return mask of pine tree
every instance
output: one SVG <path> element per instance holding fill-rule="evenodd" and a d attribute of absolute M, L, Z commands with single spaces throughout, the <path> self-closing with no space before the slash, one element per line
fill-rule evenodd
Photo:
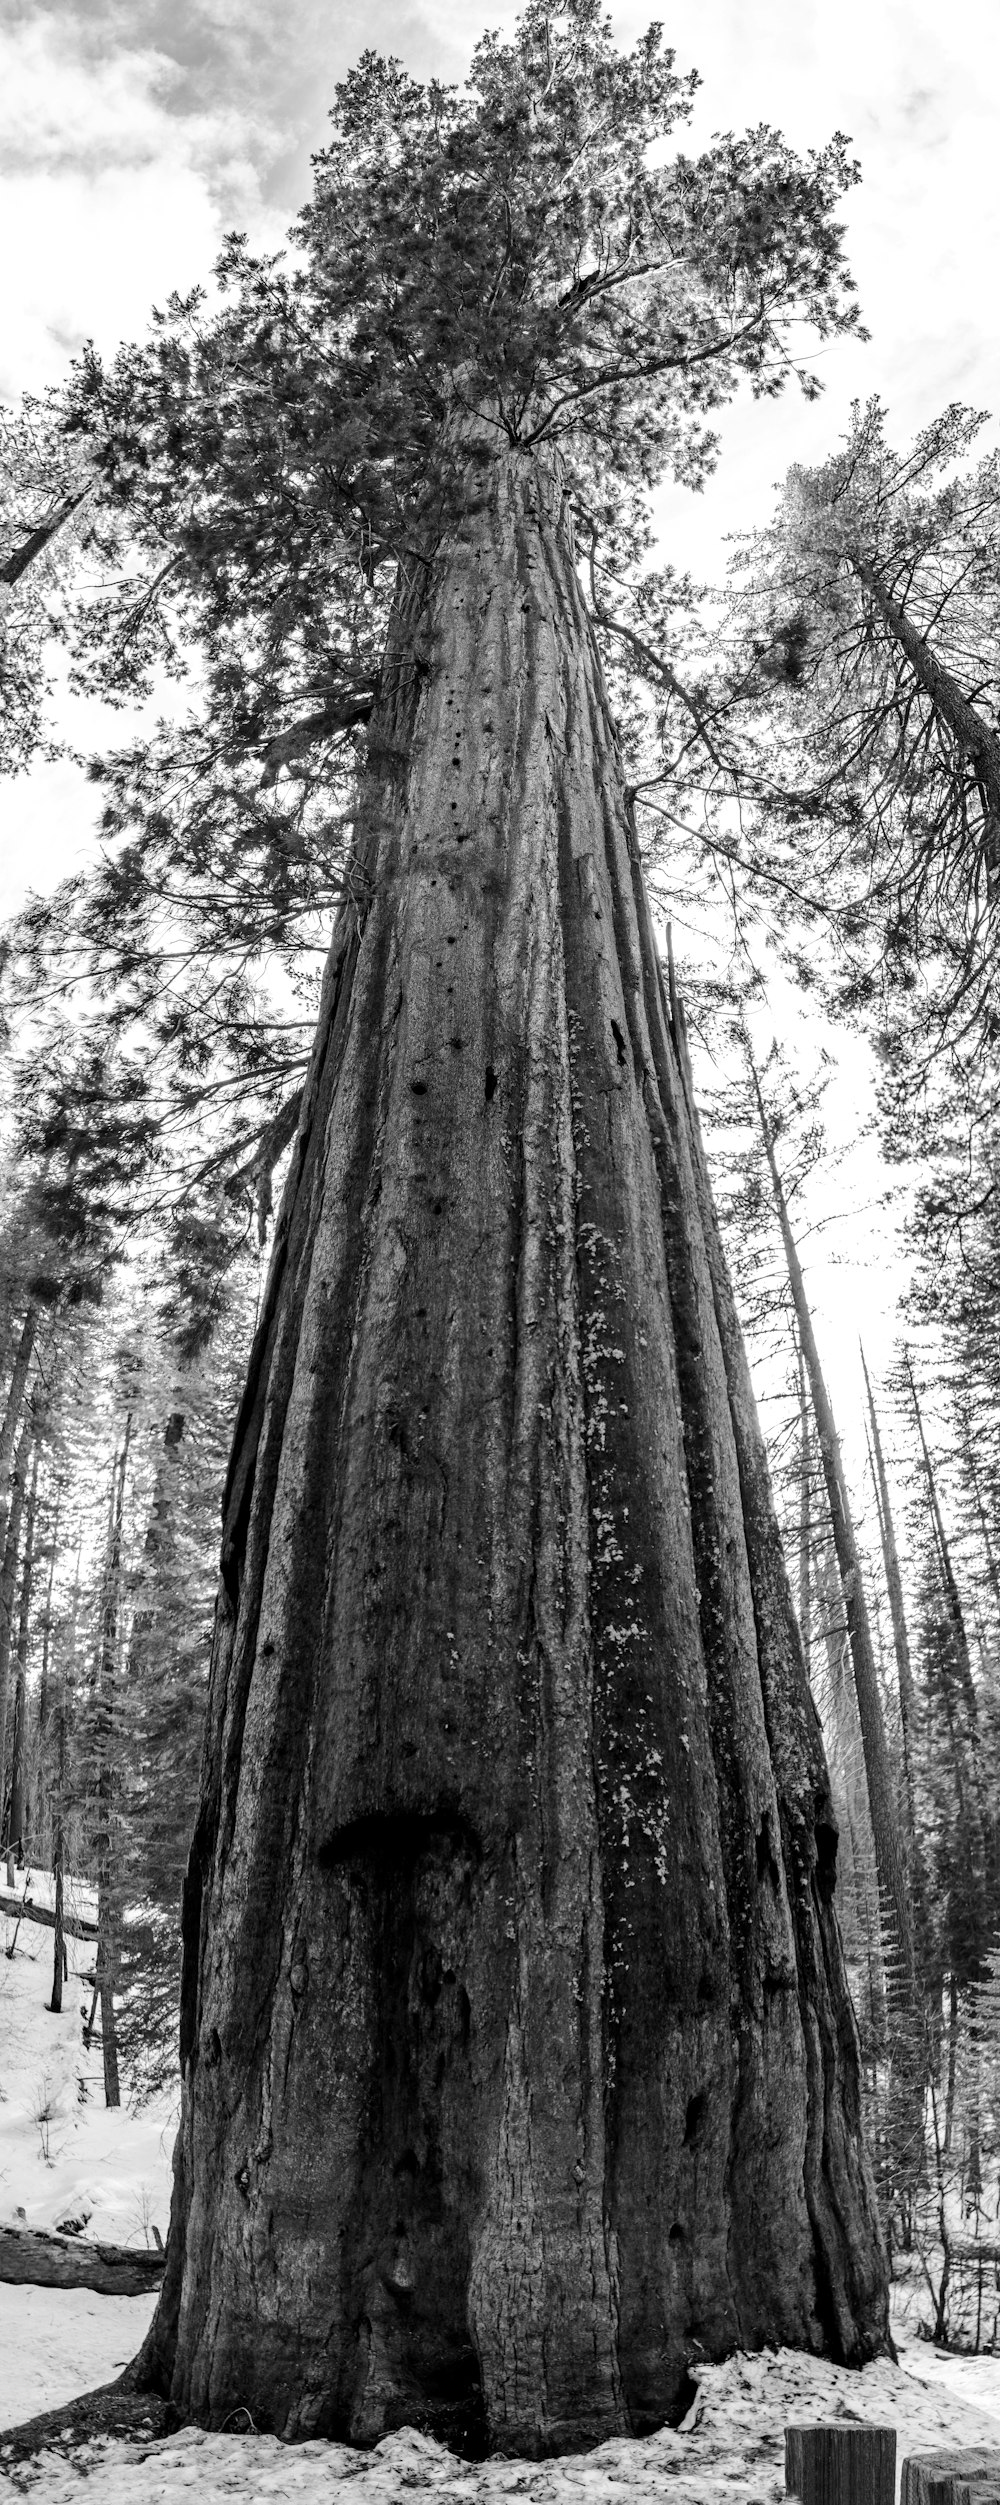
<path fill-rule="evenodd" d="M 743 550 L 744 586 L 733 595 L 744 629 L 738 669 L 751 670 L 746 702 L 767 707 L 777 750 L 764 806 L 794 818 L 804 853 L 816 845 L 854 882 L 854 934 L 872 941 L 855 973 L 854 995 L 886 1010 L 885 987 L 902 997 L 896 1051 L 905 1050 L 907 999 L 921 977 L 925 1034 L 929 994 L 944 1030 L 988 1020 L 1000 850 L 1000 742 L 994 694 L 1000 615 L 996 594 L 996 553 L 1000 538 L 1000 455 L 968 462 L 982 418 L 952 406 L 901 455 L 887 443 L 883 410 L 875 400 L 855 413 L 844 447 L 822 466 L 790 471 L 773 524 Z"/>
<path fill-rule="evenodd" d="M 800 1261 L 789 1219 L 773 1134 L 753 1062 L 750 1066 L 805 1365 L 807 1369 L 826 1486 L 832 1532 L 843 1594 L 864 1752 L 867 1784 L 881 1891 L 898 1964 L 896 1988 L 902 2008 L 917 2022 L 916 1970 L 909 1885 L 886 1740 L 875 1655 L 861 1563 L 835 1419 L 826 1385 Z"/>

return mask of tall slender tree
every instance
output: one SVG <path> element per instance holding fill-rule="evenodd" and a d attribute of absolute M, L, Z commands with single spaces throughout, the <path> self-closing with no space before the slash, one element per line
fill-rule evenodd
<path fill-rule="evenodd" d="M 752 707 L 767 698 L 777 749 L 763 806 L 791 812 L 807 851 L 819 827 L 835 841 L 837 861 L 863 873 L 868 893 L 855 887 L 855 932 L 867 922 L 890 987 L 912 988 L 921 960 L 936 960 L 924 981 L 946 1021 L 988 1018 L 1000 858 L 1000 738 L 995 691 L 1000 618 L 995 569 L 1000 536 L 1000 454 L 969 461 L 982 416 L 952 405 L 901 454 L 887 442 L 884 410 L 874 401 L 856 410 L 843 447 L 822 466 L 790 472 L 771 528 L 746 543 L 734 595 L 745 631 L 741 667 L 757 656 L 743 687 Z"/>
<path fill-rule="evenodd" d="M 25 1815 L 28 1802 L 28 1659 L 35 1560 L 35 1527 L 38 1495 L 39 1435 L 40 1422 L 36 1416 L 33 1421 L 30 1473 L 24 1507 L 24 1530 L 18 1598 L 10 1793 L 7 1833 L 8 1873 L 14 1856 L 23 1863 L 25 1838 Z"/>
<path fill-rule="evenodd" d="M 16 1609 L 24 1506 L 33 1439 L 33 1421 L 30 1416 L 22 1425 L 12 1467 L 9 1499 L 3 1513 L 5 1535 L 0 1563 L 0 1791 L 3 1797 L 0 1813 L 3 1840 L 9 1852 L 6 1773 L 8 1728 L 10 1723 L 10 1670 L 16 1635 Z"/>
<path fill-rule="evenodd" d="M 119 1698 L 125 1493 L 133 1420 L 128 1412 L 121 1442 L 114 1454 L 108 1503 L 108 1526 L 100 1596 L 98 1644 L 92 1686 L 91 1739 L 94 1797 L 93 1847 L 97 1880 L 97 1938 L 96 1967 L 106 2105 L 115 2108 L 120 2104 L 120 2088 L 116 2000 L 121 1950 L 122 1887 L 120 1797 L 123 1777 Z"/>
<path fill-rule="evenodd" d="M 887 1745 L 875 1654 L 862 1569 L 836 1422 L 823 1371 L 807 1292 L 789 1215 L 773 1135 L 755 1066 L 749 1061 L 803 1355 L 809 1379 L 837 1561 L 842 1584 L 861 1729 L 880 1886 L 886 1914 L 893 1929 L 897 1969 L 894 1986 L 902 2006 L 916 2018 L 916 1972 L 909 1888 Z"/>
<path fill-rule="evenodd" d="M 917 1701 L 912 1669 L 908 1628 L 889 1484 L 880 1426 L 863 1347 L 860 1352 L 868 1406 L 871 1435 L 870 1448 L 884 1569 L 889 1600 L 897 1674 L 903 1765 L 905 1824 L 910 1853 L 912 1882 L 916 1827 L 915 1783 L 913 1761 L 916 1731 Z"/>

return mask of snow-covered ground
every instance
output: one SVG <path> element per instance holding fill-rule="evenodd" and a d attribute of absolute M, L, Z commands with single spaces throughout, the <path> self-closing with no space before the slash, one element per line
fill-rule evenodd
<path fill-rule="evenodd" d="M 540 2465 L 519 2461 L 464 2462 L 410 2429 L 394 2435 L 366 2454 L 323 2441 L 285 2447 L 272 2437 L 194 2430 L 147 2444 L 99 2441 L 64 2456 L 55 2448 L 4 2472 L 0 2438 L 0 2500 L 26 2495 L 42 2505 L 179 2505 L 196 2495 L 199 2505 L 266 2505 L 409 2505 L 425 2498 L 439 2505 L 492 2505 L 516 2496 L 533 2505 L 777 2505 L 784 2496 L 784 2429 L 789 2423 L 837 2420 L 895 2426 L 898 2459 L 948 2443 L 1000 2447 L 1000 2416 L 992 2418 L 943 2383 L 935 2388 L 901 2368 L 882 2361 L 856 2374 L 783 2350 L 702 2370 L 696 2404 L 679 2431 L 665 2430 L 648 2439 L 611 2441 L 587 2456 L 562 2457 Z"/>
<path fill-rule="evenodd" d="M 0 1925 L 0 2223 L 52 2229 L 74 2224 L 91 2239 L 147 2247 L 167 2231 L 175 2112 L 165 2099 L 137 2114 L 105 2108 L 101 2047 L 83 2045 L 83 2025 L 93 1996 L 84 1978 L 93 1970 L 94 1943 L 68 1938 L 69 1977 L 64 1986 L 63 2012 L 55 2017 L 46 2005 L 52 1989 L 54 1937 L 51 1929 L 2 1916 Z M 138 2350 L 151 2315 L 152 2300 L 0 2284 L 0 2426 L 12 2424 L 114 2377 Z M 51 1902 L 50 1874 L 35 1873 L 32 1892 L 37 1902 Z M 89 1915 L 91 1890 L 72 1888 L 74 1906 Z"/>
<path fill-rule="evenodd" d="M 539 2465 L 513 2461 L 469 2465 L 409 2429 L 363 2454 L 324 2441 L 289 2447 L 268 2436 L 192 2430 L 148 2444 L 103 2440 L 62 2453 L 56 2446 L 20 2465 L 4 2460 L 0 2435 L 0 2505 L 26 2494 L 37 2505 L 176 2505 L 197 2496 L 198 2505 L 280 2505 L 420 2505 L 496 2505 L 515 2495 L 531 2505 L 777 2505 L 784 2496 L 784 2429 L 789 2423 L 837 2419 L 896 2427 L 898 2468 L 907 2454 L 948 2444 L 1000 2446 L 1000 2358 L 945 2356 L 914 2336 L 919 2307 L 912 2286 L 898 2290 L 894 2316 L 901 2363 L 879 2362 L 857 2375 L 789 2351 L 737 2359 L 700 2371 L 697 2400 L 682 2427 Z M 13 1960 L 0 1958 L 0 2219 L 48 2228 L 81 2219 L 89 2236 L 144 2245 L 167 2226 L 173 2116 L 165 2103 L 142 2114 L 106 2114 L 98 2049 L 83 2050 L 81 2013 L 93 1951 L 89 1943 L 68 1942 L 71 1971 L 60 2019 L 44 2007 L 51 1989 L 52 1933 L 24 1923 Z M 117 2374 L 141 2344 L 152 2310 L 151 2301 L 0 2284 L 0 2428 L 62 2403 Z M 0 1949 L 13 1937 L 12 1925 L 0 1921 Z"/>
<path fill-rule="evenodd" d="M 59 2406 L 115 2378 L 138 2352 L 152 2314 L 154 2300 L 148 2297 L 107 2297 L 85 2290 L 64 2290 L 0 2284 L 0 2427 L 12 2425 Z"/>
<path fill-rule="evenodd" d="M 169 2213 L 170 2168 L 177 2109 L 163 2098 L 139 2113 L 105 2108 L 101 2046 L 84 2047 L 83 2026 L 93 1996 L 85 1978 L 93 1970 L 94 1943 L 67 1938 L 69 1977 L 64 1986 L 62 2013 L 55 2017 L 47 2006 L 52 1986 L 54 1935 L 49 1928 L 0 1916 L 0 1951 L 17 1941 L 13 1958 L 0 1953 L 0 2223 L 19 2223 L 48 2230 L 72 2224 L 94 2239 L 145 2247 L 154 2243 L 154 2225 L 165 2239 Z M 0 2424 L 4 2416 L 6 2360 L 0 2349 Z M 35 1874 L 39 1901 L 45 1874 Z"/>

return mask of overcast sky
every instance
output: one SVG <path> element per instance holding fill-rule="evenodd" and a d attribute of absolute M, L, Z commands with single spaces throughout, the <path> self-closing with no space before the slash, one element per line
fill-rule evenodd
<path fill-rule="evenodd" d="M 145 329 L 150 305 L 206 276 L 223 232 L 238 224 L 262 247 L 275 248 L 309 187 L 309 152 L 322 144 L 331 89 L 366 44 L 399 55 L 414 73 L 460 79 L 483 25 L 511 27 L 517 9 L 493 0 L 482 15 L 451 0 L 410 7 L 392 0 L 145 0 L 0 0 L 0 399 L 47 384 L 88 334 L 105 349 Z M 664 556 L 709 579 L 723 569 L 725 533 L 762 519 L 788 462 L 822 458 L 845 426 L 852 397 L 878 393 L 890 409 L 890 434 L 902 440 L 951 399 L 1000 410 L 997 333 L 1000 212 L 997 0 L 681 0 L 664 17 L 680 68 L 697 67 L 704 80 L 690 139 L 769 120 L 803 151 L 840 129 L 851 137 L 864 177 L 846 204 L 849 252 L 872 342 L 834 344 L 816 366 L 827 387 L 820 402 L 741 403 L 725 422 L 721 468 L 700 498 L 672 488 L 659 501 Z M 5 793 L 0 912 L 17 903 L 27 883 L 48 888 L 88 843 L 94 795 L 68 768 L 55 768 Z M 611 12 L 619 42 L 643 32 L 648 12 L 630 3 Z"/>

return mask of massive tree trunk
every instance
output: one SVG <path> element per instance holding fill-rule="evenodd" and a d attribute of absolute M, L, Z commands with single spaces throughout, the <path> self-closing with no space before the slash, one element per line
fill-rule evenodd
<path fill-rule="evenodd" d="M 690 2357 L 782 2340 L 861 2361 L 886 2342 L 885 2266 L 859 2130 L 856 2041 L 832 1904 L 835 1847 L 828 1784 L 780 1554 L 756 1414 L 632 839 L 613 728 L 577 579 L 559 467 L 511 452 L 468 461 L 462 514 L 397 599 L 362 804 L 354 896 L 335 933 L 314 1059 L 231 1465 L 200 1811 L 185 1894 L 181 2120 L 166 2285 L 142 2365 L 184 2412 L 218 2424 L 237 2405 L 287 2435 L 331 2430 L 364 2442 L 411 2420 L 462 2446 L 545 2452 L 660 2423 L 679 2405 Z"/>

